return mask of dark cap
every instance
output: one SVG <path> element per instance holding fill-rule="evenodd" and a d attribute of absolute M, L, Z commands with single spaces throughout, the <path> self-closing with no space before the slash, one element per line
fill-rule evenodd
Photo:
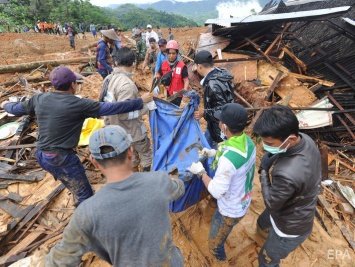
<path fill-rule="evenodd" d="M 125 151 L 130 147 L 132 140 L 131 136 L 121 127 L 116 125 L 109 125 L 111 126 L 106 126 L 100 129 L 93 132 L 90 138 L 89 143 L 89 148 L 93 158 L 98 159 L 106 159 L 115 157 L 119 155 Z M 101 152 L 101 148 L 105 146 L 112 147 L 113 151 L 103 154 Z"/>
<path fill-rule="evenodd" d="M 153 42 L 157 42 L 156 41 L 154 37 L 150 37 L 152 38 L 149 38 L 149 43 Z"/>
<path fill-rule="evenodd" d="M 133 38 L 134 36 L 134 38 L 138 38 L 142 36 L 139 34 L 134 34 Z"/>
<path fill-rule="evenodd" d="M 230 103 L 223 105 L 222 108 L 214 113 L 214 117 L 221 121 L 223 123 L 227 125 L 230 130 L 239 131 L 243 131 L 247 123 L 248 117 L 248 113 L 246 109 L 242 106 L 240 104 L 234 103 Z"/>
<path fill-rule="evenodd" d="M 50 80 L 53 86 L 58 90 L 65 90 L 69 89 L 70 84 L 76 81 L 77 80 L 82 78 L 82 76 L 76 73 L 75 73 L 70 69 L 64 66 L 59 66 L 52 70 L 50 74 Z"/>
<path fill-rule="evenodd" d="M 167 44 L 167 40 L 163 38 L 161 38 L 160 40 L 159 38 L 158 44 L 159 46 L 163 46 Z"/>
<path fill-rule="evenodd" d="M 198 52 L 195 57 L 194 62 L 194 63 L 199 64 L 209 63 L 213 63 L 213 61 L 212 54 L 209 52 L 205 50 L 201 50 L 203 51 Z"/>

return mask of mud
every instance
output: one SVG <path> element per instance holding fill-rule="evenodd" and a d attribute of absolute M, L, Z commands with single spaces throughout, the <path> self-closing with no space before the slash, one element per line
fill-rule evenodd
<path fill-rule="evenodd" d="M 246 215 L 233 229 L 227 240 L 225 247 L 228 261 L 224 263 L 217 261 L 210 253 L 208 247 L 208 239 L 211 220 L 215 209 L 207 199 L 191 207 L 186 211 L 175 214 L 171 214 L 173 237 L 174 242 L 181 250 L 184 256 L 186 266 L 196 267 L 201 266 L 258 266 L 257 258 L 264 241 L 256 232 L 256 222 L 258 215 L 262 213 L 265 206 L 262 198 L 260 185 L 258 177 L 255 177 L 251 205 Z M 325 221 L 329 234 L 321 227 L 319 222 L 315 220 L 313 232 L 308 239 L 285 259 L 281 263 L 282 267 L 335 266 L 354 266 L 355 254 L 343 237 L 339 229 L 326 215 Z M 83 55 L 79 53 L 80 48 L 94 41 L 90 34 L 87 34 L 87 39 L 76 39 L 77 51 L 70 50 L 68 38 L 61 36 L 52 36 L 31 33 L 23 34 L 13 34 L 0 34 L 0 43 L 1 49 L 0 54 L 1 64 L 12 64 L 22 62 L 28 62 L 53 59 L 60 59 L 64 57 L 78 57 Z M 191 41 L 196 39 L 198 34 L 206 31 L 206 28 L 186 28 L 173 29 L 174 36 L 185 51 L 191 46 Z M 98 99 L 102 81 L 101 75 L 95 74 L 84 79 L 84 84 L 78 93 L 84 97 Z M 134 79 L 141 92 L 149 91 L 152 77 L 150 73 L 143 73 L 139 69 L 135 71 Z M 95 266 L 105 267 L 110 265 L 102 261 L 91 253 L 85 255 L 86 266 Z M 11 81 L 17 81 L 18 73 L 0 75 L 0 84 Z M 247 100 L 262 99 L 265 95 L 258 87 Z M 67 206 L 71 197 L 66 190 L 59 196 Z M 42 247 L 49 246 L 58 241 L 57 239 L 46 242 Z M 242 90 L 253 90 L 254 86 L 246 84 Z M 150 133 L 148 117 L 144 115 L 144 121 Z M 258 147 L 258 164 L 262 155 L 261 147 Z M 26 45 L 14 45 L 15 39 L 23 39 L 26 43 L 17 41 L 17 43 Z M 200 122 L 203 131 L 206 127 L 206 123 L 202 118 Z M 68 66 L 76 72 L 80 64 Z M 35 87 L 47 91 L 48 85 Z M 26 48 L 27 42 L 33 42 L 30 48 Z M 167 37 L 167 29 L 163 29 L 163 34 Z M 182 106 L 187 104 L 188 100 L 184 99 Z M 130 36 L 131 32 L 127 32 L 122 35 Z M 39 53 L 36 47 L 40 47 Z M 21 73 L 25 75 L 29 73 Z"/>

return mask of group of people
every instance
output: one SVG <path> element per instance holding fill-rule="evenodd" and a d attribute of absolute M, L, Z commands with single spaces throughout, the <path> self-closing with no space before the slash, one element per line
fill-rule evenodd
<path fill-rule="evenodd" d="M 104 260 L 115 266 L 184 266 L 183 256 L 172 240 L 172 231 L 169 213 L 169 203 L 184 195 L 184 182 L 161 171 L 151 172 L 150 167 L 154 157 L 142 116 L 156 107 L 151 93 L 140 96 L 131 76 L 135 68 L 136 55 L 130 48 L 123 47 L 117 50 L 116 66 L 111 67 L 106 57 L 102 66 L 111 68 L 105 77 L 99 102 L 88 99 L 82 99 L 75 96 L 79 76 L 66 67 L 57 67 L 50 73 L 50 79 L 55 91 L 36 95 L 27 101 L 16 103 L 3 102 L 0 106 L 10 113 L 16 115 L 37 115 L 39 134 L 37 145 L 37 159 L 40 166 L 62 182 L 78 199 L 77 208 L 64 232 L 62 239 L 43 260 L 50 266 L 77 266 L 85 252 L 92 251 Z M 266 241 L 259 253 L 259 266 L 279 266 L 280 261 L 299 246 L 311 234 L 321 176 L 320 154 L 312 138 L 299 132 L 298 119 L 288 107 L 276 105 L 264 111 L 254 125 L 253 131 L 260 136 L 263 148 L 266 152 L 261 161 L 258 171 L 265 208 L 257 221 L 257 231 L 266 235 Z M 203 118 L 208 122 L 205 136 L 210 146 L 201 150 L 206 156 L 214 158 L 211 168 L 215 170 L 215 176 L 210 178 L 201 162 L 192 162 L 188 170 L 195 175 L 195 179 L 200 179 L 217 203 L 217 208 L 212 219 L 208 241 L 210 252 L 220 261 L 227 261 L 224 245 L 234 226 L 246 215 L 252 199 L 257 149 L 252 139 L 244 132 L 248 119 L 248 111 L 242 106 L 234 102 L 234 92 L 233 75 L 226 69 L 214 67 L 212 53 L 202 50 L 195 55 L 196 70 L 202 77 L 204 108 L 194 111 L 195 120 Z M 73 149 L 77 146 L 84 118 L 105 116 L 105 127 L 92 133 L 89 145 L 91 162 L 106 176 L 107 184 L 94 195 L 83 166 Z M 176 41 L 172 40 L 165 44 L 166 58 L 154 74 L 162 79 L 167 71 L 172 72 L 170 83 L 167 87 L 169 96 L 175 94 L 178 87 L 188 88 L 189 82 L 186 67 L 178 58 L 179 47 Z M 110 53 L 107 43 L 115 40 L 114 30 L 101 31 L 104 37 L 98 45 L 99 50 L 103 49 L 108 57 Z"/>
<path fill-rule="evenodd" d="M 168 42 L 163 38 L 159 39 L 157 47 L 155 37 L 149 37 L 149 47 L 145 52 L 144 42 L 139 34 L 135 36 L 137 48 L 135 59 L 132 63 L 133 68 L 137 68 L 138 64 L 143 61 L 142 67 L 143 71 L 147 66 L 151 70 L 153 77 L 161 78 L 162 83 L 166 89 L 168 97 L 183 90 L 189 91 L 189 86 L 188 71 L 186 66 L 179 56 L 179 45 L 175 40 L 171 40 Z M 102 38 L 98 41 L 96 58 L 97 56 L 97 60 L 98 71 L 104 79 L 110 74 L 114 74 L 114 67 L 121 67 L 121 60 L 117 52 L 123 48 L 122 43 L 116 43 L 121 41 L 120 34 L 121 32 L 119 28 L 115 30 L 101 30 Z M 179 106 L 180 106 L 182 99 L 182 94 L 171 102 Z M 157 86 L 154 91 L 157 96 L 160 90 Z M 151 29 L 150 33 L 153 32 L 150 25 L 147 25 L 147 29 Z M 111 79 L 112 75 L 109 76 L 104 84 Z"/>

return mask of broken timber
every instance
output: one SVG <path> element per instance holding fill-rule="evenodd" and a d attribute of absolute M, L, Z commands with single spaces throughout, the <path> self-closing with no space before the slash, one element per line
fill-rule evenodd
<path fill-rule="evenodd" d="M 21 71 L 25 71 L 37 68 L 42 65 L 48 65 L 57 66 L 63 64 L 75 63 L 86 62 L 94 61 L 96 59 L 95 55 L 90 57 L 85 57 L 66 59 L 56 60 L 33 62 L 19 64 L 7 65 L 0 65 L 0 74 L 3 73 L 17 72 Z"/>
<path fill-rule="evenodd" d="M 318 199 L 319 202 L 322 206 L 332 218 L 336 225 L 338 226 L 342 233 L 353 249 L 355 249 L 355 240 L 353 239 L 348 231 L 344 225 L 341 221 L 336 213 L 331 207 L 327 200 L 321 194 L 320 196 L 319 194 Z"/>

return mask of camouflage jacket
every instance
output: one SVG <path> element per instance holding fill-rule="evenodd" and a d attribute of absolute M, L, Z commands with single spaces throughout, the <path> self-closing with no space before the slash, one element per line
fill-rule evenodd
<path fill-rule="evenodd" d="M 144 40 L 142 39 L 141 39 L 136 42 L 137 52 L 136 51 L 137 55 L 137 61 L 140 62 L 144 61 L 145 56 L 146 52 L 146 45 Z"/>

